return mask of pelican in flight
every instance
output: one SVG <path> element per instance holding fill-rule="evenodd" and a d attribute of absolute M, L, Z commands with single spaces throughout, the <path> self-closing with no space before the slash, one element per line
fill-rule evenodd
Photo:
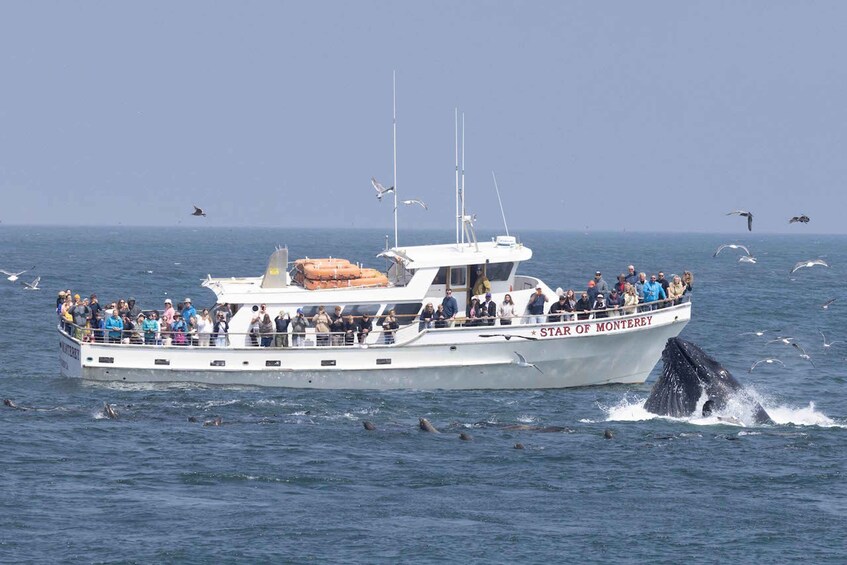
<path fill-rule="evenodd" d="M 0 273 L 7 275 L 7 280 L 14 282 L 18 280 L 20 275 L 25 273 L 35 268 L 34 266 L 29 269 L 14 273 L 3 270 L 0 270 Z"/>
<path fill-rule="evenodd" d="M 795 264 L 793 268 L 789 273 L 793 273 L 802 268 L 808 268 L 812 267 L 816 265 L 820 265 L 826 267 L 831 267 L 822 259 L 815 259 L 813 260 L 801 261 Z"/>
<path fill-rule="evenodd" d="M 206 215 L 202 208 L 200 208 L 195 205 L 194 206 L 194 212 L 191 214 L 194 216 L 201 216 L 205 217 Z"/>
<path fill-rule="evenodd" d="M 373 177 L 372 177 L 371 181 L 373 186 L 377 193 L 377 198 L 381 201 L 383 197 L 388 195 L 390 193 L 394 192 L 394 188 L 393 186 L 386 188 Z"/>
<path fill-rule="evenodd" d="M 784 367 L 784 363 L 778 359 L 774 358 L 768 358 L 757 361 L 752 365 L 748 371 L 748 373 L 753 371 L 757 366 L 763 363 L 768 364 L 772 364 L 777 363 L 783 367 Z"/>
<path fill-rule="evenodd" d="M 403 204 L 408 205 L 414 205 L 416 204 L 422 207 L 423 209 L 428 210 L 428 206 L 423 201 L 416 199 L 409 199 L 411 200 L 406 200 L 402 201 Z"/>
<path fill-rule="evenodd" d="M 738 210 L 725 214 L 728 215 L 737 215 L 747 217 L 747 221 L 748 231 L 752 231 L 752 226 L 753 216 L 752 212 L 740 210 Z"/>
<path fill-rule="evenodd" d="M 716 250 L 713 255 L 715 258 L 723 249 L 727 248 L 736 249 L 740 249 L 744 251 L 748 257 L 751 255 L 747 247 L 743 245 L 739 244 L 721 244 Z"/>
<path fill-rule="evenodd" d="M 33 281 L 28 283 L 21 280 L 21 284 L 24 285 L 25 289 L 28 290 L 41 290 L 38 286 L 40 282 L 41 276 L 37 276 Z"/>
<path fill-rule="evenodd" d="M 807 223 L 811 220 L 810 219 L 809 217 L 803 214 L 804 215 L 796 216 L 792 217 L 789 221 L 789 223 L 793 223 L 798 222 L 803 223 Z"/>

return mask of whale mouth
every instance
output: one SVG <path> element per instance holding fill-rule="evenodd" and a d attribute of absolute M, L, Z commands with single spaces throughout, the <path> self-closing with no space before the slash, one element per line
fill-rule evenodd
<path fill-rule="evenodd" d="M 758 423 L 773 423 L 765 410 L 751 397 L 744 388 L 724 367 L 696 345 L 680 338 L 675 337 L 669 339 L 662 354 L 663 370 L 644 406 L 647 411 L 660 415 L 675 417 L 688 417 L 694 414 L 699 400 L 705 394 L 711 410 L 719 411 L 725 408 L 730 398 L 739 398 L 752 409 L 753 419 Z"/>

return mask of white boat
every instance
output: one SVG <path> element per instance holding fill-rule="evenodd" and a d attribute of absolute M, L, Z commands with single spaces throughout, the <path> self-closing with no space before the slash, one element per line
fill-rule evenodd
<path fill-rule="evenodd" d="M 185 382 L 209 384 L 334 389 L 533 389 L 644 382 L 658 361 L 667 338 L 677 336 L 691 317 L 691 302 L 623 315 L 618 311 L 604 318 L 531 323 L 523 310 L 537 287 L 553 301 L 556 293 L 539 278 L 517 274 L 520 263 L 530 260 L 533 252 L 513 237 L 501 236 L 490 242 L 394 247 L 379 254 L 392 262 L 384 281 L 376 281 L 377 286 L 353 286 L 359 283 L 335 280 L 332 288 L 309 290 L 300 276 L 301 266 L 288 271 L 287 249 L 276 249 L 263 276 L 240 278 L 207 278 L 202 285 L 216 294 L 217 308 L 231 316 L 227 347 L 94 342 L 75 338 L 62 328 L 58 329 L 61 373 L 68 377 L 97 381 L 146 382 Z M 322 304 L 330 314 L 336 305 L 343 307 L 342 316 L 369 314 L 375 319 L 374 330 L 362 344 L 321 345 L 313 328 L 307 329 L 305 343 L 299 347 L 257 347 L 248 331 L 255 308 L 265 304 L 272 316 L 283 310 L 293 314 L 299 307 L 309 319 Z M 499 305 L 508 292 L 519 310 L 511 325 L 464 325 L 461 315 L 451 328 L 420 328 L 418 315 L 427 303 L 440 304 L 449 285 L 463 313 L 479 272 L 489 279 L 493 301 Z M 388 344 L 379 322 L 389 309 L 396 310 L 401 324 Z"/>
<path fill-rule="evenodd" d="M 146 382 L 184 382 L 210 384 L 331 389 L 533 389 L 644 382 L 659 359 L 667 339 L 677 336 L 691 317 L 691 302 L 607 317 L 605 312 L 586 314 L 587 319 L 546 321 L 524 315 L 530 297 L 538 288 L 551 300 L 545 306 L 545 314 L 556 297 L 553 290 L 538 278 L 517 274 L 520 264 L 531 259 L 532 251 L 507 233 L 489 242 L 476 242 L 472 217 L 465 212 L 464 174 L 459 175 L 458 111 L 456 115 L 456 243 L 401 247 L 397 242 L 397 201 L 396 162 L 394 184 L 387 189 L 372 179 L 379 200 L 393 193 L 395 246 L 378 254 L 391 263 L 385 273 L 359 270 L 359 266 L 334 260 L 289 262 L 287 248 L 274 251 L 263 276 L 240 278 L 207 278 L 202 285 L 216 294 L 216 311 L 225 311 L 230 323 L 227 342 L 219 346 L 171 345 L 164 339 L 150 344 L 116 343 L 89 342 L 86 331 L 75 332 L 62 321 L 58 329 L 61 373 L 68 377 L 97 381 Z M 284 310 L 291 314 L 301 308 L 308 319 L 323 305 L 329 313 L 341 306 L 341 316 L 373 316 L 375 329 L 359 343 L 325 341 L 309 328 L 301 347 L 258 347 L 249 331 L 254 314 L 263 304 L 272 316 Z M 516 316 L 508 326 L 500 320 L 486 320 L 494 325 L 472 325 L 460 316 L 447 327 L 420 327 L 419 315 L 427 303 L 440 304 L 449 286 L 463 314 L 480 276 L 488 277 L 493 302 L 500 304 L 508 293 L 516 306 Z M 388 338 L 380 328 L 381 318 L 393 308 L 401 324 Z"/>

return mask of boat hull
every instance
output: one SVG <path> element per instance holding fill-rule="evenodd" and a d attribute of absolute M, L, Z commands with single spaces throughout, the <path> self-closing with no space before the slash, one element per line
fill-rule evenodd
<path fill-rule="evenodd" d="M 419 333 L 411 327 L 397 333 L 398 344 L 344 347 L 271 348 L 256 347 L 218 348 L 102 344 L 79 342 L 59 330 L 61 373 L 68 377 L 96 381 L 139 383 L 187 383 L 325 389 L 540 389 L 644 382 L 658 361 L 667 339 L 678 335 L 689 320 L 691 307 L 689 303 L 666 309 L 614 318 L 535 325 L 495 326 L 443 329 Z"/>

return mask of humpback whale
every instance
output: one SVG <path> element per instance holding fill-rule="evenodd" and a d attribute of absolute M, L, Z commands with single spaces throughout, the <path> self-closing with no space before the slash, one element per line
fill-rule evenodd
<path fill-rule="evenodd" d="M 693 343 L 675 337 L 669 339 L 662 354 L 664 366 L 662 374 L 655 384 L 644 406 L 647 411 L 660 415 L 676 417 L 688 417 L 694 413 L 699 399 L 704 393 L 707 398 L 708 410 L 704 405 L 704 413 L 718 412 L 726 407 L 729 398 L 740 395 L 752 408 L 754 421 L 758 424 L 772 424 L 773 422 L 765 410 L 747 394 L 743 386 L 719 363 Z"/>

